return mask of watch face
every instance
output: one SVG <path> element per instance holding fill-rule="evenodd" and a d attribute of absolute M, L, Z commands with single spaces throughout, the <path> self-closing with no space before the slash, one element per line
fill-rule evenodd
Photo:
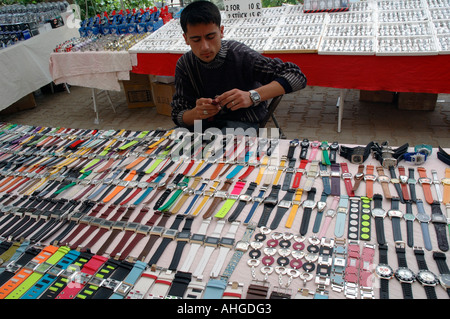
<path fill-rule="evenodd" d="M 378 208 L 373 208 L 372 211 L 372 215 L 375 217 L 385 217 L 386 215 L 386 211 L 382 210 L 384 209 Z"/>
<path fill-rule="evenodd" d="M 408 268 L 404 267 L 399 267 L 395 272 L 395 277 L 401 282 L 411 283 L 415 280 L 415 276 L 413 272 Z"/>
<path fill-rule="evenodd" d="M 430 221 L 431 219 L 431 217 L 425 214 L 417 214 L 417 216 L 416 217 L 419 222 L 424 222 L 426 223 Z"/>
<path fill-rule="evenodd" d="M 417 279 L 422 285 L 431 286 L 435 286 L 439 281 L 438 277 L 432 272 L 428 270 L 420 270 L 418 274 L 417 275 Z"/>
<path fill-rule="evenodd" d="M 379 177 L 378 175 L 378 180 L 380 183 L 385 182 L 389 182 L 390 180 L 390 178 L 388 176 L 384 175 L 380 175 Z"/>
<path fill-rule="evenodd" d="M 440 283 L 445 289 L 449 289 L 450 287 L 450 273 L 446 273 L 448 274 L 441 274 L 440 278 L 439 276 L 440 282 Z"/>
<path fill-rule="evenodd" d="M 315 204 L 315 201 L 311 200 L 305 200 L 303 203 L 303 207 L 306 208 L 314 208 Z"/>
<path fill-rule="evenodd" d="M 413 221 L 415 220 L 415 216 L 413 214 L 409 213 L 410 214 L 406 214 L 403 216 L 405 220 L 409 221 Z"/>
<path fill-rule="evenodd" d="M 394 272 L 392 268 L 389 265 L 385 264 L 378 264 L 375 269 L 375 272 L 378 277 L 382 279 L 390 279 L 394 276 Z"/>

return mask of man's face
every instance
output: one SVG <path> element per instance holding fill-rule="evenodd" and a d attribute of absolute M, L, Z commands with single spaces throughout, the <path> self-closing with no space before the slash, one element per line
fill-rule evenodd
<path fill-rule="evenodd" d="M 213 61 L 221 47 L 221 40 L 223 37 L 223 26 L 219 27 L 215 23 L 205 24 L 202 23 L 194 25 L 188 24 L 187 27 L 187 32 L 183 34 L 186 44 L 190 46 L 193 52 L 198 58 L 207 63 Z"/>

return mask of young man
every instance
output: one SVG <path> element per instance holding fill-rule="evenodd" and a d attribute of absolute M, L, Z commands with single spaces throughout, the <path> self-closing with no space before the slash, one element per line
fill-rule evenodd
<path fill-rule="evenodd" d="M 195 1 L 187 6 L 181 13 L 180 22 L 183 32 L 184 39 L 191 49 L 178 60 L 176 68 L 175 79 L 176 91 L 173 98 L 172 107 L 172 117 L 176 125 L 187 128 L 193 131 L 195 121 L 201 120 L 202 131 L 213 126 L 223 131 L 227 128 L 257 129 L 259 123 L 267 113 L 267 101 L 274 97 L 302 89 L 306 86 L 306 78 L 298 66 L 292 63 L 265 57 L 243 44 L 232 40 L 223 40 L 224 28 L 221 24 L 220 10 L 212 3 L 207 1 Z"/>

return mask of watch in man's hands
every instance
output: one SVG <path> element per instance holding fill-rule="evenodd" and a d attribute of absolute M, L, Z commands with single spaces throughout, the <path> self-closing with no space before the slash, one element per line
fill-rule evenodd
<path fill-rule="evenodd" d="M 254 90 L 250 90 L 249 93 L 250 93 L 250 97 L 253 102 L 254 107 L 255 106 L 257 105 L 261 102 L 261 98 L 258 92 Z"/>

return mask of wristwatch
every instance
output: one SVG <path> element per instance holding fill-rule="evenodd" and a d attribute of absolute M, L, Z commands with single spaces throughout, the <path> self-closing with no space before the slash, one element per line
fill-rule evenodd
<path fill-rule="evenodd" d="M 270 194 L 265 198 L 263 202 L 264 206 L 263 212 L 261 216 L 257 226 L 259 227 L 266 226 L 270 215 L 275 206 L 277 205 L 278 201 L 278 195 L 280 190 L 280 186 L 278 185 L 273 185 Z"/>
<path fill-rule="evenodd" d="M 417 199 L 416 202 L 417 210 L 418 212 L 416 216 L 417 220 L 420 222 L 422 234 L 423 239 L 425 248 L 426 249 L 430 251 L 432 250 L 432 245 L 429 230 L 429 222 L 431 221 L 431 217 L 426 214 L 423 204 L 423 202 L 421 199 Z"/>
<path fill-rule="evenodd" d="M 435 251 L 434 253 L 433 251 L 433 258 L 435 261 L 438 267 L 440 273 L 440 277 L 439 278 L 441 286 L 446 290 L 450 298 L 450 271 L 446 262 L 446 254 L 439 252 Z"/>
<path fill-rule="evenodd" d="M 415 275 L 412 270 L 408 268 L 406 255 L 405 246 L 403 242 L 395 242 L 395 248 L 397 256 L 399 268 L 395 270 L 394 277 L 401 283 L 404 299 L 413 299 L 412 284 L 415 280 Z"/>
<path fill-rule="evenodd" d="M 413 169 L 415 168 L 408 168 L 408 178 L 407 183 L 408 183 L 411 196 L 411 200 L 415 203 L 417 199 L 416 194 L 416 187 L 415 189 L 416 181 L 414 175 L 415 170 Z"/>
<path fill-rule="evenodd" d="M 404 203 L 404 200 L 400 182 L 400 179 L 396 177 L 395 168 L 394 166 L 389 166 L 389 170 L 391 177 L 390 181 L 394 186 L 396 190 L 398 195 L 401 202 Z"/>
<path fill-rule="evenodd" d="M 322 151 L 322 156 L 321 163 L 325 165 L 331 165 L 330 158 L 329 159 L 329 154 L 328 149 L 329 151 L 329 145 L 327 141 L 322 141 L 320 147 Z"/>
<path fill-rule="evenodd" d="M 377 237 L 377 241 L 379 245 L 383 245 L 386 244 L 384 228 L 384 218 L 387 214 L 387 213 L 382 207 L 382 203 L 383 197 L 379 194 L 375 194 L 373 198 L 374 204 L 374 206 L 372 210 L 372 216 L 374 217 L 375 221 L 376 233 Z"/>
<path fill-rule="evenodd" d="M 389 299 L 389 280 L 394 277 L 394 271 L 388 263 L 388 246 L 385 244 L 379 244 L 379 263 L 375 269 L 375 273 L 380 280 L 380 299 Z"/>
<path fill-rule="evenodd" d="M 337 153 L 339 149 L 339 145 L 337 141 L 333 141 L 329 146 L 330 153 L 329 155 L 329 159 L 331 164 L 336 163 L 337 155 Z"/>
<path fill-rule="evenodd" d="M 308 139 L 306 138 L 304 138 L 300 144 L 301 148 L 300 154 L 299 158 L 302 160 L 306 160 L 307 156 L 308 149 L 310 144 Z"/>
<path fill-rule="evenodd" d="M 316 192 L 316 188 L 313 187 L 308 193 L 307 198 L 302 204 L 303 209 L 303 213 L 301 225 L 300 230 L 300 234 L 304 236 L 308 231 L 308 227 L 312 211 L 315 208 L 316 204 L 315 200 L 314 200 Z"/>
<path fill-rule="evenodd" d="M 398 242 L 402 241 L 401 226 L 400 222 L 402 217 L 403 217 L 403 212 L 400 211 L 399 206 L 400 199 L 398 197 L 394 197 L 392 198 L 391 199 L 391 208 L 387 213 L 391 220 L 393 232 L 393 236 L 394 242 Z"/>
<path fill-rule="evenodd" d="M 404 216 L 402 217 L 404 218 L 406 222 L 407 236 L 407 244 L 410 248 L 414 246 L 414 233 L 413 228 L 414 222 L 416 218 L 413 213 L 412 205 L 412 201 L 407 199 L 406 204 L 406 212 Z"/>
<path fill-rule="evenodd" d="M 378 177 L 377 179 L 381 184 L 382 188 L 385 198 L 389 199 L 392 197 L 389 189 L 389 185 L 390 179 L 384 172 L 383 166 L 377 166 L 376 169 L 378 173 Z"/>
<path fill-rule="evenodd" d="M 435 288 L 435 286 L 439 283 L 439 279 L 437 275 L 436 275 L 428 269 L 427 263 L 425 258 L 425 254 L 423 249 L 419 247 L 415 247 L 414 252 L 419 269 L 419 271 L 416 276 L 417 281 L 422 284 L 425 290 L 428 299 L 437 299 Z"/>
<path fill-rule="evenodd" d="M 259 93 L 258 92 L 254 90 L 250 90 L 249 92 L 251 100 L 252 100 L 254 106 L 256 106 L 261 102 L 261 98 Z"/>
<path fill-rule="evenodd" d="M 431 205 L 434 202 L 432 194 L 431 189 L 432 180 L 431 179 L 427 177 L 426 170 L 424 167 L 418 167 L 417 170 L 420 176 L 418 180 L 422 187 L 426 202 Z"/>
<path fill-rule="evenodd" d="M 434 201 L 431 205 L 432 212 L 431 217 L 431 221 L 434 225 L 437 238 L 438 244 L 439 249 L 445 252 L 449 250 L 449 246 L 447 236 L 447 219 L 444 215 L 442 211 L 440 206 L 440 202 Z"/>
<path fill-rule="evenodd" d="M 291 189 L 288 190 L 284 196 L 279 202 L 277 206 L 277 209 L 276 214 L 269 227 L 269 228 L 273 230 L 277 229 L 283 217 L 288 210 L 292 204 L 292 200 L 295 193 L 295 190 L 291 188 Z"/>

